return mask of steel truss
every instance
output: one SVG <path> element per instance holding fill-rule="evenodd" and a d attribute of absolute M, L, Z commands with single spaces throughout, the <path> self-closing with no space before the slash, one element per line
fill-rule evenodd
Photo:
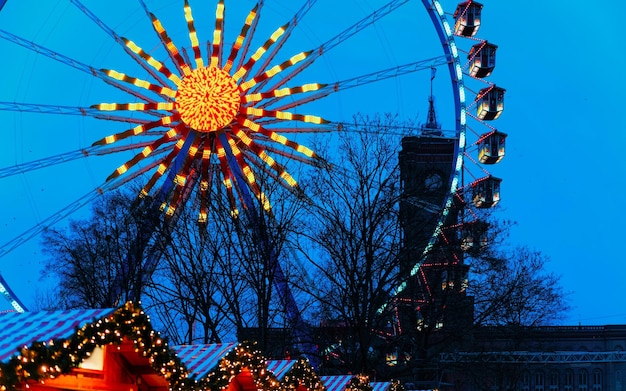
<path fill-rule="evenodd" d="M 613 352 L 580 352 L 576 351 L 556 352 L 540 352 L 518 351 L 513 351 L 509 352 L 470 352 L 442 353 L 440 357 L 442 363 L 525 363 L 529 364 L 536 363 L 541 364 L 588 363 L 609 363 L 626 362 L 626 352 L 617 351 Z"/>

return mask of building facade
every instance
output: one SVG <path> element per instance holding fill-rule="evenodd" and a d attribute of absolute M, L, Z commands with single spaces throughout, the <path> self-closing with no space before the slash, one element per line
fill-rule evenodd
<path fill-rule="evenodd" d="M 448 388 L 460 391 L 489 390 L 551 391 L 622 391 L 626 376 L 626 325 L 609 325 L 605 326 L 548 326 L 528 328 L 487 327 L 479 328 L 472 334 L 472 349 L 442 354 L 440 358 L 440 365 Z"/>
<path fill-rule="evenodd" d="M 424 251 L 431 237 L 442 207 L 451 174 L 455 140 L 444 137 L 437 124 L 433 112 L 420 137 L 404 137 L 399 158 L 403 196 L 400 206 L 400 217 L 404 234 L 404 257 L 401 262 L 402 273 L 410 278 L 399 305 L 401 330 L 409 334 L 412 347 L 403 349 L 408 353 L 404 359 L 399 351 L 397 363 L 413 370 L 403 379 L 408 389 L 430 389 L 464 391 L 622 391 L 626 377 L 626 325 L 589 326 L 499 327 L 482 327 L 473 325 L 473 298 L 466 295 L 467 277 L 470 267 L 463 262 L 466 251 L 463 247 L 464 223 L 458 219 L 463 208 L 462 195 L 443 223 L 444 229 L 430 251 Z M 419 262 L 419 272 L 415 273 L 415 264 Z M 474 228 L 482 222 L 477 221 L 470 227 Z"/>

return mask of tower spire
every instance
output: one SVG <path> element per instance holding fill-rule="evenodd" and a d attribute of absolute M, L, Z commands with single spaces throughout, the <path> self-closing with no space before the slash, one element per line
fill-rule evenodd
<path fill-rule="evenodd" d="M 436 112 L 434 107 L 433 86 L 433 81 L 435 77 L 436 73 L 436 68 L 431 67 L 430 91 L 429 102 L 429 107 L 427 119 L 427 123 L 423 125 L 421 129 L 423 136 L 442 136 L 443 134 L 441 131 L 441 125 L 437 121 L 436 116 Z"/>

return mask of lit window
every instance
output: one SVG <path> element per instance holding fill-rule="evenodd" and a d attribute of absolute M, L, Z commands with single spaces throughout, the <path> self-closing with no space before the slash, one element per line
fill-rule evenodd
<path fill-rule="evenodd" d="M 103 370 L 104 362 L 104 350 L 101 346 L 96 346 L 91 354 L 84 360 L 79 364 L 79 368 L 83 369 L 101 371 Z"/>

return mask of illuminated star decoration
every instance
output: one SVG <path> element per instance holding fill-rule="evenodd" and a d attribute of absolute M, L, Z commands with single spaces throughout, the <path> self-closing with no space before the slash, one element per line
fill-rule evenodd
<path fill-rule="evenodd" d="M 299 131 L 293 127 L 267 127 L 268 124 L 285 123 L 296 121 L 316 125 L 330 123 L 317 116 L 296 114 L 288 111 L 300 103 L 281 103 L 281 99 L 300 93 L 317 91 L 325 85 L 314 83 L 290 88 L 282 87 L 290 77 L 275 77 L 282 72 L 307 58 L 308 53 L 299 53 L 278 65 L 270 67 L 259 62 L 285 32 L 288 25 L 279 28 L 251 56 L 247 55 L 252 34 L 257 23 L 259 5 L 255 6 L 249 13 L 239 35 L 228 52 L 224 50 L 223 35 L 225 9 L 223 0 L 218 2 L 212 43 L 206 45 L 208 53 L 205 63 L 189 3 L 185 0 L 184 9 L 193 56 L 193 61 L 180 52 L 157 17 L 149 13 L 153 27 L 164 47 L 174 68 L 148 54 L 133 41 L 123 39 L 124 46 L 144 62 L 143 66 L 155 77 L 155 82 L 139 79 L 114 70 L 102 70 L 108 77 L 156 94 L 159 98 L 155 100 L 139 94 L 132 94 L 145 102 L 137 103 L 102 103 L 91 107 L 100 111 L 134 111 L 150 116 L 158 116 L 133 128 L 98 140 L 93 145 L 107 145 L 132 136 L 143 135 L 160 135 L 157 139 L 146 145 L 142 151 L 116 169 L 106 180 L 114 180 L 148 157 L 155 157 L 157 150 L 162 152 L 150 178 L 140 192 L 142 198 L 154 192 L 155 184 L 165 177 L 161 208 L 170 217 L 184 203 L 190 187 L 197 185 L 201 194 L 199 222 L 205 223 L 208 215 L 208 192 L 212 183 L 211 166 L 218 166 L 233 216 L 239 215 L 238 205 L 246 205 L 246 195 L 250 190 L 267 212 L 271 210 L 271 204 L 257 182 L 258 172 L 264 172 L 290 190 L 297 190 L 298 184 L 285 168 L 272 157 L 294 158 L 312 164 L 321 160 L 312 150 L 289 139 L 280 133 Z M 273 88 L 266 87 L 272 78 L 279 79 Z M 252 71 L 255 65 L 261 70 Z"/>

